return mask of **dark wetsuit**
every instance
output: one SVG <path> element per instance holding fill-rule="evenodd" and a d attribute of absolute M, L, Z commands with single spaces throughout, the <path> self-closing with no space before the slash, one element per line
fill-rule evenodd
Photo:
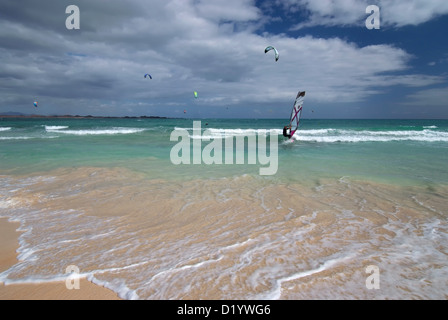
<path fill-rule="evenodd" d="M 286 138 L 291 138 L 291 128 L 286 126 L 283 129 L 283 136 L 288 137 Z M 289 133 L 288 131 L 289 128 Z"/>

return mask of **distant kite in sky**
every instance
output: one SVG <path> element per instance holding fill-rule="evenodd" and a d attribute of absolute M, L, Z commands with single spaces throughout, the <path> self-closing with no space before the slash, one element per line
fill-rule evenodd
<path fill-rule="evenodd" d="M 145 78 L 150 77 L 148 78 L 152 79 L 152 76 L 149 74 L 145 74 L 144 77 Z"/>
<path fill-rule="evenodd" d="M 197 98 L 198 98 L 198 94 L 195 90 L 194 92 L 194 97 Z"/>
<path fill-rule="evenodd" d="M 38 102 L 36 101 L 34 101 L 33 105 L 35 105 L 33 106 L 37 108 L 38 104 Z"/>
<path fill-rule="evenodd" d="M 268 51 L 274 50 L 275 54 L 275 59 L 277 62 L 279 58 L 279 54 L 277 50 L 277 49 L 272 46 L 269 46 L 265 48 L 265 53 L 270 52 Z"/>

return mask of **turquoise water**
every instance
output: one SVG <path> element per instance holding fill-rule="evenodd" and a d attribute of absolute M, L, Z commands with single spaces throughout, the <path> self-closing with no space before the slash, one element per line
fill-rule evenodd
<path fill-rule="evenodd" d="M 202 149 L 217 137 L 248 135 L 259 129 L 273 130 L 278 139 L 278 169 L 275 174 L 269 177 L 284 180 L 311 182 L 319 178 L 349 176 L 355 178 L 403 184 L 415 184 L 448 183 L 448 170 L 446 164 L 448 157 L 448 120 L 303 120 L 293 143 L 286 142 L 281 134 L 285 120 L 203 119 L 201 123 L 202 133 L 207 129 L 212 132 L 211 140 L 202 142 Z M 171 179 L 206 177 L 216 178 L 244 174 L 259 174 L 259 168 L 263 166 L 258 162 L 254 165 L 248 164 L 247 155 L 243 164 L 225 164 L 199 165 L 173 165 L 170 159 L 170 151 L 179 141 L 170 141 L 170 135 L 176 129 L 185 128 L 192 135 L 193 120 L 185 119 L 2 119 L 0 123 L 0 171 L 13 174 L 20 174 L 51 170 L 56 168 L 89 166 L 124 167 L 146 173 L 151 177 Z"/>
<path fill-rule="evenodd" d="M 202 119 L 200 123 L 187 119 L 129 119 L 0 119 L 0 216 L 20 222 L 18 263 L 0 274 L 0 281 L 7 285 L 17 283 L 42 283 L 65 280 L 67 266 L 74 265 L 90 280 L 114 290 L 124 299 L 443 299 L 447 298 L 448 188 L 448 120 L 305 120 L 292 142 L 282 137 L 283 120 L 240 120 Z M 366 287 L 366 268 L 373 265 L 380 269 L 380 290 L 372 290 Z M 191 153 L 185 160 L 191 164 L 174 164 L 172 151 L 183 142 L 189 145 L 176 155 Z M 274 166 L 275 174 L 262 176 L 259 169 Z M 193 164 L 195 145 L 199 145 L 199 164 Z M 243 149 L 237 149 L 237 140 L 247 136 Z M 255 150 L 249 149 L 249 140 L 256 137 Z M 266 142 L 267 153 L 263 151 L 261 142 Z M 212 158 L 221 164 L 206 162 Z"/>

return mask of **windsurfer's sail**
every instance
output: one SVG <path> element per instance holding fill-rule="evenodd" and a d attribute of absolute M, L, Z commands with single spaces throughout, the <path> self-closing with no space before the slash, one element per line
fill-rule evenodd
<path fill-rule="evenodd" d="M 291 113 L 289 126 L 285 129 L 288 129 L 284 135 L 289 138 L 293 138 L 292 137 L 297 130 L 299 126 L 300 119 L 305 95 L 305 91 L 299 91 L 296 97 Z"/>

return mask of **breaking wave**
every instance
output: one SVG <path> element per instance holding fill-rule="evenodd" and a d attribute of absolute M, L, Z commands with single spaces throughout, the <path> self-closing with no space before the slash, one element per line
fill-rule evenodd
<path fill-rule="evenodd" d="M 392 130 L 388 131 L 350 130 L 333 129 L 300 130 L 293 138 L 298 141 L 319 142 L 331 143 L 336 142 L 379 142 L 402 141 L 412 141 L 435 142 L 448 142 L 448 132 L 431 130 L 430 129 L 418 130 Z"/>

